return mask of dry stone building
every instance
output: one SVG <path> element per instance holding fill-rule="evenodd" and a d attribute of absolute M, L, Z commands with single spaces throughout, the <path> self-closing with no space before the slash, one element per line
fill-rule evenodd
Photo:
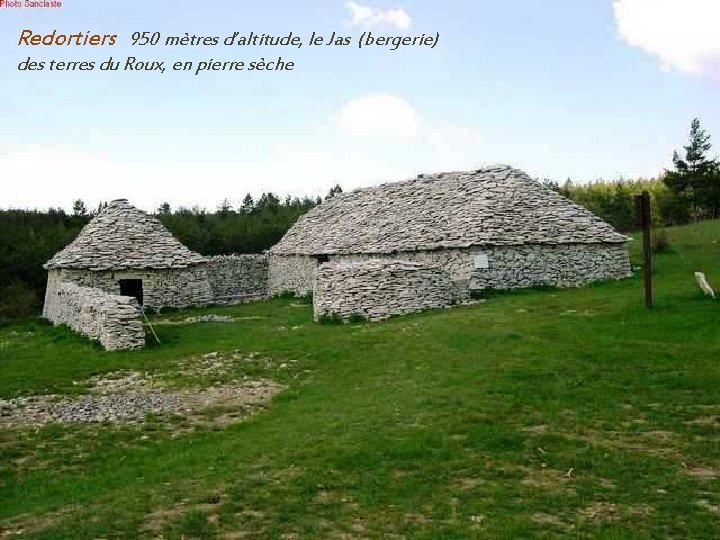
<path fill-rule="evenodd" d="M 343 295 L 343 282 L 359 288 L 367 269 L 361 265 L 339 266 L 317 273 L 319 265 L 346 262 L 403 260 L 440 268 L 448 275 L 455 301 L 466 299 L 473 290 L 518 288 L 542 285 L 578 286 L 592 281 L 628 277 L 630 269 L 625 237 L 586 209 L 535 182 L 525 173 L 507 166 L 492 166 L 473 171 L 440 173 L 336 195 L 300 218 L 279 243 L 269 250 L 269 293 L 291 291 L 302 295 L 317 290 L 325 300 L 328 289 Z M 316 315 L 332 311 L 338 302 L 315 306 Z M 385 289 L 390 296 L 399 294 L 404 287 L 396 278 L 394 288 Z M 348 274 L 354 267 L 359 273 L 354 280 Z M 319 274 L 323 283 L 316 282 Z"/>
<path fill-rule="evenodd" d="M 152 308 L 231 304 L 289 291 L 302 295 L 314 292 L 314 316 L 335 315 L 347 320 L 356 315 L 372 320 L 468 300 L 474 290 L 503 289 L 541 285 L 578 286 L 591 281 L 622 278 L 631 275 L 625 237 L 584 208 L 538 184 L 523 172 L 504 165 L 463 172 L 440 173 L 336 195 L 302 217 L 267 254 L 205 257 L 184 247 L 160 222 L 121 199 L 114 201 L 85 227 L 75 240 L 46 263 L 48 282 L 43 315 L 54 322 L 66 324 L 101 341 L 106 348 L 138 347 L 141 342 L 138 334 L 140 306 Z"/>
<path fill-rule="evenodd" d="M 99 289 L 109 294 L 132 296 L 137 299 L 140 305 L 150 308 L 199 306 L 209 304 L 213 296 L 207 270 L 207 259 L 184 246 L 155 218 L 130 205 L 125 199 L 114 200 L 80 232 L 76 239 L 46 263 L 45 267 L 48 271 L 48 284 L 46 294 L 46 308 L 51 302 L 58 286 L 62 281 Z"/>
<path fill-rule="evenodd" d="M 137 306 L 155 310 L 165 307 L 177 308 L 215 304 L 232 304 L 267 296 L 267 257 L 263 255 L 246 255 L 206 257 L 192 251 L 182 244 L 155 218 L 129 204 L 124 198 L 112 202 L 81 231 L 76 239 L 46 263 L 48 277 L 43 316 L 55 323 L 64 324 L 98 339 L 98 321 L 89 319 L 107 316 L 105 306 L 114 306 L 111 310 L 128 314 L 127 302 L 118 302 L 117 297 L 134 297 Z M 105 348 L 123 348 L 128 342 L 136 346 L 137 341 L 129 340 Z M 65 287 L 68 283 L 81 288 Z"/>

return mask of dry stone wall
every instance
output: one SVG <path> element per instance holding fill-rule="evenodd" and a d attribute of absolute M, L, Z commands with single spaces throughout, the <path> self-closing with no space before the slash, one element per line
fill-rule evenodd
<path fill-rule="evenodd" d="M 331 262 L 319 265 L 315 279 L 313 299 L 315 320 L 319 320 L 322 316 L 335 316 L 345 320 L 358 315 L 369 320 L 380 320 L 396 315 L 414 312 L 451 305 L 455 300 L 453 286 L 449 275 L 438 266 L 407 260 L 388 260 L 372 259 L 363 261 L 349 261 Z"/>
<path fill-rule="evenodd" d="M 454 294 L 459 299 L 466 298 L 472 290 L 490 289 L 508 289 L 546 285 L 560 287 L 580 286 L 594 281 L 625 278 L 631 275 L 628 253 L 625 244 L 609 243 L 591 244 L 531 244 L 515 246 L 488 246 L 428 251 L 406 252 L 395 255 L 382 255 L 362 254 L 329 256 L 329 262 L 343 262 L 377 260 L 390 261 L 400 259 L 439 266 L 450 276 Z M 292 256 L 270 255 L 271 291 L 291 290 L 299 294 L 305 294 L 311 291 L 318 265 L 317 260 L 307 256 Z"/>
<path fill-rule="evenodd" d="M 66 268 L 48 270 L 48 290 L 52 289 L 52 284 L 66 281 L 82 286 L 97 288 L 109 294 L 120 294 L 119 279 L 141 279 L 143 287 L 143 303 L 145 308 L 156 309 L 163 307 L 177 307 L 206 306 L 213 302 L 213 292 L 210 285 L 207 266 L 203 264 L 182 269 L 130 269 L 98 271 Z"/>
<path fill-rule="evenodd" d="M 463 266 L 469 274 L 469 286 L 471 290 L 484 289 L 508 289 L 538 286 L 577 287 L 596 281 L 627 278 L 632 274 L 627 249 L 624 244 L 557 244 L 531 245 L 468 250 L 462 260 L 455 263 L 458 275 L 463 273 Z M 478 256 L 487 257 L 488 268 L 475 268 L 475 262 Z"/>
<path fill-rule="evenodd" d="M 245 255 L 228 255 L 208 257 L 208 278 L 212 291 L 214 304 L 227 305 L 240 303 L 252 300 L 268 297 L 268 260 L 266 255 Z"/>
<path fill-rule="evenodd" d="M 315 258 L 308 256 L 297 256 L 269 255 L 269 270 L 268 285 L 270 295 L 275 295 L 287 292 L 292 292 L 299 296 L 305 295 L 312 292 L 315 274 L 318 262 Z"/>
<path fill-rule="evenodd" d="M 145 334 L 140 309 L 135 299 L 131 297 L 108 294 L 99 289 L 79 286 L 72 283 L 60 282 L 55 284 L 50 295 L 46 297 L 44 316 L 55 324 L 63 324 L 80 333 L 100 342 L 103 347 L 108 350 L 134 349 L 145 347 Z"/>

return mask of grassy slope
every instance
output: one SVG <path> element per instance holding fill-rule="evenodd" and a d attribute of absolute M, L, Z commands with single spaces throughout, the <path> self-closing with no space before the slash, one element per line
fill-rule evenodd
<path fill-rule="evenodd" d="M 208 311 L 254 318 L 232 323 L 157 327 L 163 346 L 132 353 L 107 353 L 64 330 L 33 323 L 0 330 L 0 392 L 5 398 L 20 393 L 79 392 L 74 382 L 111 369 L 162 369 L 190 355 L 212 351 L 259 351 L 281 361 L 296 360 L 293 370 L 275 370 L 270 376 L 290 384 L 269 410 L 240 425 L 171 437 L 161 428 L 47 427 L 37 431 L 0 433 L 0 525 L 23 525 L 29 538 L 136 536 L 155 510 L 174 509 L 161 519 L 166 537 L 233 531 L 251 532 L 262 538 L 297 532 L 302 537 L 405 535 L 409 538 L 444 538 L 556 536 L 567 534 L 605 538 L 720 537 L 720 364 L 720 304 L 701 297 L 691 275 L 698 268 L 720 281 L 720 223 L 707 223 L 671 231 L 672 252 L 657 257 L 657 308 L 645 311 L 638 278 L 574 290 L 526 291 L 492 297 L 486 304 L 399 318 L 378 324 L 320 326 L 311 324 L 311 308 L 284 299 Z"/>

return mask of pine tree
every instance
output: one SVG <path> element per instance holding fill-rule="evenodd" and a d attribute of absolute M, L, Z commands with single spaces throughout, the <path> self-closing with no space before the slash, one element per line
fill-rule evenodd
<path fill-rule="evenodd" d="M 226 217 L 233 212 L 233 208 L 231 203 L 229 199 L 225 198 L 218 207 L 218 214 L 222 217 Z"/>
<path fill-rule="evenodd" d="M 77 199 L 73 204 L 73 215 L 76 216 L 85 216 L 87 215 L 87 211 L 86 207 L 84 203 L 81 199 Z"/>
<path fill-rule="evenodd" d="M 339 184 L 335 184 L 335 186 L 331 187 L 331 188 L 325 198 L 326 200 L 331 198 L 337 194 L 342 192 L 343 191 L 340 185 Z"/>
<path fill-rule="evenodd" d="M 251 214 L 254 209 L 255 205 L 254 201 L 250 193 L 247 193 L 244 198 L 241 206 L 240 211 L 243 215 L 247 215 Z"/>
<path fill-rule="evenodd" d="M 720 163 L 717 159 L 707 156 L 711 149 L 710 136 L 701 126 L 699 119 L 695 118 L 691 123 L 688 145 L 683 147 L 684 151 L 684 160 L 676 150 L 673 154 L 674 171 L 666 171 L 664 178 L 664 183 L 691 207 L 692 213 L 695 218 L 708 216 L 717 217 L 720 206 Z"/>

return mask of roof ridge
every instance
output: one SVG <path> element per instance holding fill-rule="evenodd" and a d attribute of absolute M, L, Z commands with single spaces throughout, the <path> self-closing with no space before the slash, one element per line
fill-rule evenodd
<path fill-rule="evenodd" d="M 101 270 L 131 268 L 139 269 L 150 268 L 184 268 L 207 261 L 205 257 L 190 250 L 172 235 L 159 219 L 130 204 L 126 199 L 115 199 L 86 225 L 72 242 L 45 263 L 44 268 L 80 268 L 92 270 Z"/>
<path fill-rule="evenodd" d="M 427 250 L 476 245 L 503 245 L 529 243 L 573 243 L 624 242 L 628 239 L 582 206 L 543 186 L 524 172 L 507 165 L 493 165 L 467 171 L 439 172 L 413 179 L 386 183 L 339 194 L 313 209 L 302 217 L 269 252 L 294 254 L 389 253 L 393 252 Z"/>

